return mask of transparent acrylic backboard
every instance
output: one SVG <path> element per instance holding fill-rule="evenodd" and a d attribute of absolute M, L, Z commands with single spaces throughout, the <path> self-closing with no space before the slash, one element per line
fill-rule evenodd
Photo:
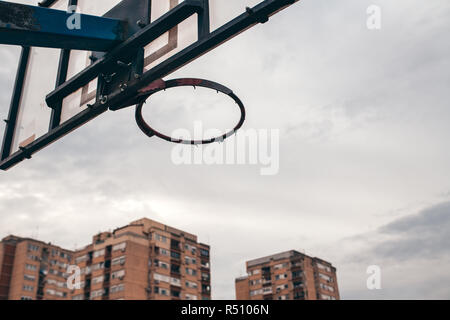
<path fill-rule="evenodd" d="M 13 131 L 9 133 L 9 141 L 3 143 L 1 164 L 0 168 L 5 169 L 19 162 L 78 127 L 97 116 L 98 114 L 88 115 L 81 120 L 75 118 L 79 115 L 89 111 L 88 105 L 98 102 L 98 74 L 88 83 L 69 92 L 59 102 L 59 113 L 55 121 L 54 112 L 46 103 L 46 97 L 56 89 L 58 77 L 61 81 L 61 64 L 64 50 L 32 47 L 29 52 L 22 83 Z M 154 40 L 142 46 L 144 52 L 143 63 L 143 73 L 150 73 L 178 54 L 185 52 L 187 48 L 191 48 L 204 39 L 200 39 L 200 20 L 195 13 Z M 209 10 L 209 25 L 210 35 L 237 17 L 249 12 L 246 8 L 251 8 L 264 3 L 280 2 L 278 9 L 288 6 L 296 1 L 280 0 L 198 0 L 208 4 Z M 153 23 L 185 1 L 181 0 L 77 0 L 77 13 L 102 16 L 118 5 L 128 1 L 134 1 L 145 5 L 149 12 L 145 13 L 148 22 Z M 94 52 L 77 50 L 65 51 L 67 59 L 64 72 L 66 82 L 76 79 L 79 74 L 83 72 L 95 62 L 90 58 Z M 52 9 L 67 11 L 69 4 L 69 0 L 44 1 Z M 34 0 L 13 0 L 12 2 L 38 6 L 38 2 Z M 176 70 L 169 67 L 164 73 L 163 78 Z M 65 126 L 70 127 L 55 134 L 55 130 Z M 227 38 L 224 42 L 245 30 L 245 28 Z M 197 57 L 210 50 L 205 50 L 193 58 Z M 276 13 L 273 9 L 270 14 Z M 24 66 L 24 60 L 20 65 Z M 254 24 L 262 21 L 258 20 Z"/>
<path fill-rule="evenodd" d="M 61 50 L 57 49 L 41 48 L 31 48 L 29 56 L 27 70 L 24 79 L 24 85 L 20 102 L 18 116 L 11 149 L 11 154 L 19 150 L 19 147 L 24 147 L 48 132 L 49 128 L 51 113 L 51 109 L 47 107 L 45 100 L 46 94 L 55 88 L 57 76 L 59 59 Z M 67 10 L 68 4 L 68 0 L 60 0 L 50 7 L 60 10 Z M 31 4 L 35 1 L 15 1 L 26 4 Z"/>

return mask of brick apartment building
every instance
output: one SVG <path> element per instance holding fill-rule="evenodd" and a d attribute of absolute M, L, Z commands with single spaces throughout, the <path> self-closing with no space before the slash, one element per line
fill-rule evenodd
<path fill-rule="evenodd" d="M 81 249 L 73 252 L 38 241 L 11 236 L 4 238 L 0 244 L 0 299 L 62 299 L 85 300 L 133 299 L 140 300 L 150 299 L 159 300 L 179 299 L 186 300 L 209 300 L 211 296 L 210 273 L 210 249 L 208 245 L 198 243 L 195 235 L 170 227 L 149 219 L 143 218 L 111 232 L 103 232 L 94 236 L 92 243 Z M 69 264 L 78 266 L 81 271 L 81 279 L 80 288 L 68 289 L 66 281 L 68 276 L 66 272 Z M 59 253 L 58 259 L 52 256 L 52 250 Z M 55 260 L 58 270 L 50 263 Z M 34 283 L 29 279 L 34 278 Z"/>
<path fill-rule="evenodd" d="M 70 293 L 66 286 L 67 268 L 72 261 L 73 255 L 72 251 L 63 249 L 57 246 L 28 238 L 22 238 L 14 236 L 9 236 L 0 241 L 0 300 L 8 299 L 15 300 L 35 300 L 44 299 L 53 300 L 70 299 Z"/>
<path fill-rule="evenodd" d="M 209 246 L 197 242 L 197 236 L 148 219 L 141 219 L 114 231 L 101 233 L 93 237 L 93 243 L 75 253 L 74 263 L 81 268 L 81 288 L 73 291 L 71 299 L 91 299 L 95 300 L 106 299 L 141 299 L 164 300 L 172 299 L 195 300 L 207 300 L 211 299 Z"/>
<path fill-rule="evenodd" d="M 339 293 L 336 274 L 336 269 L 330 263 L 315 257 L 311 257 L 293 250 L 289 251 L 253 260 L 246 262 L 247 272 L 247 276 L 235 279 L 236 300 L 339 300 Z"/>

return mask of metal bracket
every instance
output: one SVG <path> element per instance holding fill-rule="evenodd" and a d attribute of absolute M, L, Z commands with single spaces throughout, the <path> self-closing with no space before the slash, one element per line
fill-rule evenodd
<path fill-rule="evenodd" d="M 250 17 L 254 18 L 256 22 L 258 22 L 262 24 L 266 23 L 269 19 L 269 17 L 268 15 L 256 14 L 254 10 L 252 8 L 248 7 L 246 7 L 246 11 L 250 16 Z"/>

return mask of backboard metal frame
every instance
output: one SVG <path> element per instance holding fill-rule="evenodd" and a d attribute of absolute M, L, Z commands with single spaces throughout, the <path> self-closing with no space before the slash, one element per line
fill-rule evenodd
<path fill-rule="evenodd" d="M 216 30 L 210 33 L 209 0 L 185 0 L 156 20 L 150 23 L 150 16 L 140 25 L 141 29 L 107 53 L 97 55 L 90 66 L 67 81 L 67 73 L 70 50 L 66 49 L 61 51 L 58 74 L 55 90 L 47 95 L 46 100 L 47 104 L 52 110 L 49 131 L 45 134 L 19 150 L 11 154 L 11 148 L 20 102 L 30 49 L 23 48 L 18 70 L 4 137 L 1 153 L 0 169 L 6 170 L 23 160 L 29 158 L 36 152 L 108 110 L 118 110 L 136 104 L 136 98 L 141 90 L 153 82 L 166 76 L 244 31 L 258 24 L 267 22 L 270 16 L 300 0 L 263 0 L 257 5 L 252 8 L 246 8 L 243 13 Z M 149 70 L 144 72 L 144 59 L 143 48 L 148 44 L 195 14 L 198 16 L 198 41 L 158 64 Z M 72 93 L 84 87 L 97 77 L 99 82 L 98 87 L 107 90 L 99 90 L 95 102 L 87 108 L 61 124 L 61 109 L 63 99 Z M 120 81 L 120 85 L 112 86 L 105 85 L 106 79 L 113 72 L 120 70 L 121 65 L 129 67 L 128 72 L 132 75 L 127 82 Z M 47 6 L 54 4 L 57 0 L 52 0 L 41 3 Z M 69 5 L 76 5 L 77 0 L 69 0 Z"/>
<path fill-rule="evenodd" d="M 14 136 L 14 132 L 16 128 L 21 100 L 29 59 L 31 47 L 22 47 L 22 51 L 19 60 L 19 64 L 17 72 L 9 111 L 8 118 L 4 120 L 6 124 L 0 154 L 1 158 L 0 165 L 0 170 L 6 170 L 25 159 L 30 159 L 33 154 L 55 141 L 96 117 L 108 109 L 85 110 L 81 112 L 62 124 L 61 123 L 62 100 L 51 107 L 51 113 L 48 133 L 37 139 L 25 147 L 21 147 L 18 151 L 11 153 Z M 140 21 L 146 25 L 150 23 L 150 6 L 151 0 L 143 0 L 140 4 L 147 3 L 138 7 L 142 12 L 135 14 L 140 11 L 128 11 L 131 0 L 124 0 L 117 6 L 118 16 L 124 20 L 128 13 L 135 20 L 132 25 L 130 22 L 130 32 L 135 32 L 140 28 L 136 26 L 135 21 Z M 67 79 L 70 55 L 71 50 L 66 49 L 61 50 L 57 75 L 55 82 L 55 89 L 64 84 Z M 38 3 L 40 7 L 48 8 L 55 4 L 58 0 L 46 0 Z M 77 0 L 68 0 L 68 6 L 76 6 L 78 2 Z M 103 56 L 103 51 L 94 53 L 97 59 Z M 111 16 L 109 12 L 104 16 Z M 128 7 L 123 8 L 124 3 Z"/>

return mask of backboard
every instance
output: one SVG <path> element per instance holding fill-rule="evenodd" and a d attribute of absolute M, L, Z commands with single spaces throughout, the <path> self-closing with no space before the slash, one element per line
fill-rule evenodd
<path fill-rule="evenodd" d="M 6 170 L 26 158 L 107 110 L 116 110 L 135 104 L 134 98 L 141 89 L 156 80 L 164 77 L 256 24 L 266 22 L 270 16 L 299 0 L 94 0 L 45 0 L 40 5 L 53 9 L 67 11 L 70 6 L 76 6 L 77 12 L 85 15 L 102 16 L 127 22 L 127 35 L 125 40 L 107 52 L 98 52 L 40 47 L 23 47 L 2 145 L 0 169 Z M 31 1 L 17 0 L 29 5 Z M 83 18 L 80 25 L 83 29 Z"/>

